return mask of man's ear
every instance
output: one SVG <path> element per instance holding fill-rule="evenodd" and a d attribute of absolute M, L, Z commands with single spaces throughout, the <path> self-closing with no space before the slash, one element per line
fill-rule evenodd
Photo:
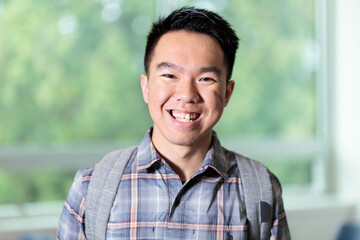
<path fill-rule="evenodd" d="M 148 76 L 144 74 L 142 74 L 141 77 L 141 86 L 142 90 L 143 98 L 146 104 L 147 102 L 148 104 Z"/>
<path fill-rule="evenodd" d="M 230 99 L 234 89 L 235 83 L 233 80 L 231 80 L 227 83 L 226 87 L 225 98 L 225 105 L 226 107 Z"/>

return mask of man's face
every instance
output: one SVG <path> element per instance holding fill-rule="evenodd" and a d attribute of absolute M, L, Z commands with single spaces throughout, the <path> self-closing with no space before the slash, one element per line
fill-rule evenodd
<path fill-rule="evenodd" d="M 152 139 L 154 143 L 165 145 L 172 144 L 186 146 L 195 146 L 200 144 L 204 141 L 210 141 L 213 127 L 219 120 L 231 96 L 234 85 L 233 80 L 226 84 L 226 76 L 227 72 L 225 61 L 224 54 L 218 42 L 211 37 L 205 34 L 182 31 L 174 31 L 164 34 L 159 40 L 155 48 L 149 67 L 149 75 L 141 75 L 141 82 L 144 100 L 148 105 L 149 111 L 154 123 Z"/>

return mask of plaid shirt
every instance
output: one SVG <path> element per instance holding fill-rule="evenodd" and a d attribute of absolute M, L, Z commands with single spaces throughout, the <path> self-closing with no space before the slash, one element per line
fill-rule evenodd
<path fill-rule="evenodd" d="M 134 152 L 122 176 L 111 212 L 107 227 L 107 239 L 217 239 L 221 240 L 238 239 L 247 239 L 247 217 L 245 212 L 244 195 L 239 172 L 233 153 L 222 148 L 215 134 L 213 136 L 212 145 L 206 155 L 201 168 L 185 183 L 181 182 L 180 178 L 160 156 L 152 145 L 150 134 L 150 130 Z M 86 239 L 85 235 L 84 224 L 86 194 L 90 179 L 94 168 L 88 168 L 78 172 L 68 194 L 61 217 L 56 239 L 65 240 Z M 281 196 L 281 188 L 277 181 L 273 181 L 273 185 L 275 200 L 273 226 L 271 230 L 271 239 L 290 239 L 289 233 Z"/>

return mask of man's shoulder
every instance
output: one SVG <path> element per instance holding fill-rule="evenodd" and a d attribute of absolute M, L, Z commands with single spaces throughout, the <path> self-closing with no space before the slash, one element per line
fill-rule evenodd
<path fill-rule="evenodd" d="M 84 168 L 78 170 L 74 178 L 76 182 L 80 183 L 84 183 L 89 182 L 93 175 L 95 171 L 97 172 L 101 171 L 105 175 L 104 171 L 110 171 L 114 164 L 118 161 L 122 161 L 126 162 L 130 159 L 131 153 L 137 148 L 134 146 L 130 147 L 115 150 L 108 153 L 98 162 L 94 165 L 90 167 Z"/>
<path fill-rule="evenodd" d="M 256 177 L 249 173 L 253 173 L 268 176 L 265 178 L 257 178 L 257 180 L 261 179 L 263 181 L 269 181 L 273 189 L 274 192 L 275 190 L 276 195 L 281 195 L 282 189 L 281 184 L 279 180 L 275 174 L 270 170 L 269 171 L 268 167 L 261 162 L 245 156 L 236 152 L 228 150 L 225 149 L 226 154 L 236 162 L 237 167 L 241 173 L 242 172 L 244 173 L 240 175 L 249 175 L 253 177 L 250 177 L 256 179 L 254 178 Z"/>
<path fill-rule="evenodd" d="M 108 153 L 103 157 L 99 163 L 95 165 L 95 166 L 102 162 L 107 161 L 109 161 L 111 159 L 115 159 L 117 160 L 122 157 L 129 153 L 131 154 L 137 147 L 138 146 L 130 146 L 132 147 L 128 147 L 115 150 Z"/>

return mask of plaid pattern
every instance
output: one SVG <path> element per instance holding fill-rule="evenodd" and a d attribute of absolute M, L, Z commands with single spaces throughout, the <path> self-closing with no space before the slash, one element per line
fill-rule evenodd
<path fill-rule="evenodd" d="M 107 228 L 107 239 L 214 239 L 218 240 L 235 239 L 247 239 L 247 225 L 244 202 L 244 195 L 237 165 L 232 153 L 222 148 L 215 134 L 213 136 L 212 145 L 205 158 L 201 167 L 188 182 L 182 183 L 179 177 L 159 155 L 151 143 L 151 128 L 133 154 L 123 174 L 113 206 Z M 78 172 L 68 194 L 61 217 L 57 235 L 57 239 L 65 240 L 86 239 L 84 232 L 84 223 L 86 194 L 93 168 L 88 168 Z M 271 231 L 271 239 L 290 239 L 285 213 L 283 209 L 281 195 L 281 188 L 279 184 L 273 184 L 276 198 L 275 217 Z"/>

